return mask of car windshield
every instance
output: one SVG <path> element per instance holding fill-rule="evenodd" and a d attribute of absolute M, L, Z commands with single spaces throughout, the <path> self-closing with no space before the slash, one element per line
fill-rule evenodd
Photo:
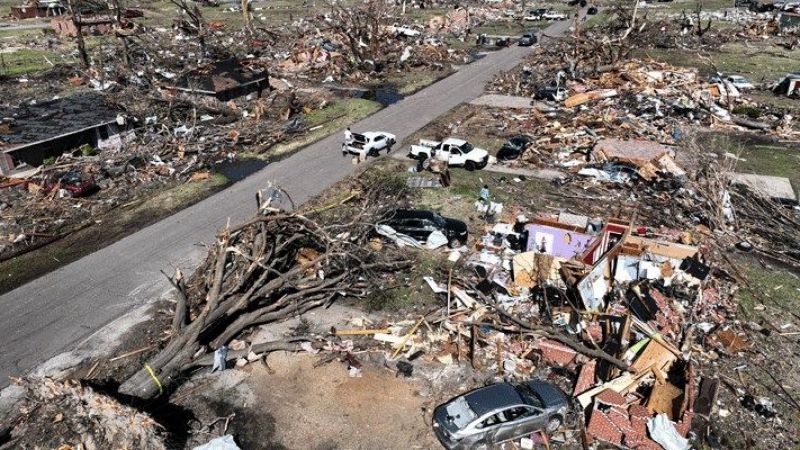
<path fill-rule="evenodd" d="M 82 178 L 81 174 L 73 172 L 71 172 L 66 174 L 62 177 L 61 182 L 67 184 L 78 184 L 82 182 Z"/>
<path fill-rule="evenodd" d="M 471 143 L 466 142 L 459 148 L 465 153 L 467 153 L 473 150 L 474 147 L 470 144 Z"/>
<path fill-rule="evenodd" d="M 435 213 L 432 217 L 433 222 L 438 226 L 443 228 L 446 224 L 446 222 L 443 217 Z"/>
<path fill-rule="evenodd" d="M 538 408 L 544 408 L 544 405 L 539 396 L 526 384 L 522 383 L 518 383 L 513 385 L 515 389 L 520 395 L 525 403 L 531 406 Z"/>

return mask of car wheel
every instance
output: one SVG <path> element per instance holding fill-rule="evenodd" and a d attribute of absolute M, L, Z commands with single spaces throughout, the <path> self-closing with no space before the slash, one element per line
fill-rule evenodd
<path fill-rule="evenodd" d="M 373 148 L 368 151 L 368 156 L 376 157 L 379 156 L 379 152 Z"/>
<path fill-rule="evenodd" d="M 450 240 L 449 239 L 448 246 L 452 249 L 454 249 L 458 248 L 462 246 L 462 242 L 457 238 L 455 238 Z"/>
<path fill-rule="evenodd" d="M 476 166 L 475 162 L 471 161 L 467 161 L 465 164 L 465 169 L 468 171 L 472 171 L 476 170 Z"/>
<path fill-rule="evenodd" d="M 418 160 L 425 161 L 427 158 L 428 160 L 428 155 L 424 154 L 425 153 L 420 153 L 418 156 Z"/>
<path fill-rule="evenodd" d="M 547 431 L 550 432 L 554 432 L 558 430 L 562 423 L 562 420 L 560 416 L 554 416 L 549 419 L 549 420 L 547 424 Z"/>

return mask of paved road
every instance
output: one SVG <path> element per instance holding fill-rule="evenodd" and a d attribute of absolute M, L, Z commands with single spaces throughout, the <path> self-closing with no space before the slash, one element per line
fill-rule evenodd
<path fill-rule="evenodd" d="M 337 133 L 279 162 L 272 164 L 221 192 L 94 253 L 25 285 L 0 297 L 0 386 L 7 385 L 7 375 L 21 375 L 42 362 L 74 346 L 119 316 L 163 293 L 168 286 L 159 271 L 163 269 L 170 273 L 173 267 L 192 269 L 206 253 L 205 243 L 213 242 L 215 232 L 228 222 L 237 223 L 253 215 L 255 211 L 254 193 L 271 181 L 287 190 L 297 205 L 306 201 L 356 171 L 349 158 L 343 158 L 340 151 L 341 135 Z M 395 133 L 400 141 L 457 105 L 472 100 L 482 93 L 484 85 L 495 73 L 513 68 L 530 49 L 519 47 L 512 47 L 491 54 L 444 79 L 354 125 L 355 130 L 383 129 Z M 563 32 L 568 26 L 565 22 L 547 30 L 550 36 Z"/>

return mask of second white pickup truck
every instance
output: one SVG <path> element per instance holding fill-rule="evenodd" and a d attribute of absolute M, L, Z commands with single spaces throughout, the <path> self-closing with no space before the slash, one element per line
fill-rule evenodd
<path fill-rule="evenodd" d="M 489 154 L 485 149 L 476 148 L 465 140 L 453 138 L 449 138 L 443 141 L 420 140 L 419 145 L 412 145 L 410 150 L 409 157 L 417 159 L 425 159 L 434 157 L 441 160 L 447 161 L 449 166 L 462 166 L 468 170 L 482 169 L 489 163 Z"/>
<path fill-rule="evenodd" d="M 353 142 L 344 144 L 344 150 L 352 154 L 371 156 L 377 156 L 381 150 L 391 151 L 392 146 L 396 143 L 396 138 L 394 134 L 383 132 L 366 132 L 362 133 L 353 133 Z"/>

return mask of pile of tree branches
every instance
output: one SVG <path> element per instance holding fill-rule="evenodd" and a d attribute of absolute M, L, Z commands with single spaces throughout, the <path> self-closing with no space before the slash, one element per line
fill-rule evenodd
<path fill-rule="evenodd" d="M 380 285 L 381 275 L 408 267 L 410 262 L 391 252 L 376 252 L 368 247 L 375 221 L 384 211 L 378 205 L 388 186 L 378 183 L 375 187 L 349 195 L 348 214 L 341 221 L 321 223 L 321 213 L 313 211 L 307 214 L 286 213 L 262 204 L 259 215 L 239 226 L 222 230 L 205 261 L 188 281 L 179 276 L 172 279 L 178 293 L 171 341 L 140 370 L 121 385 L 119 392 L 144 398 L 151 398 L 174 386 L 182 373 L 208 363 L 208 355 L 251 327 L 291 318 L 333 301 L 338 297 L 366 295 L 371 287 Z M 286 345 L 274 343 L 264 351 L 286 349 Z"/>
<path fill-rule="evenodd" d="M 800 213 L 796 207 L 792 208 L 777 201 L 766 197 L 744 186 L 732 186 L 730 192 L 732 204 L 734 208 L 739 235 L 745 238 L 757 253 L 788 265 L 796 270 L 800 269 Z"/>
<path fill-rule="evenodd" d="M 20 406 L 20 416 L 16 419 L 7 441 L 0 437 L 2 449 L 20 448 L 85 449 L 106 449 L 110 448 L 150 450 L 164 450 L 168 448 L 165 442 L 166 434 L 160 425 L 150 416 L 131 407 L 123 405 L 113 398 L 98 392 L 73 380 L 60 381 L 47 378 L 24 378 L 13 381 L 25 390 L 24 398 Z"/>

